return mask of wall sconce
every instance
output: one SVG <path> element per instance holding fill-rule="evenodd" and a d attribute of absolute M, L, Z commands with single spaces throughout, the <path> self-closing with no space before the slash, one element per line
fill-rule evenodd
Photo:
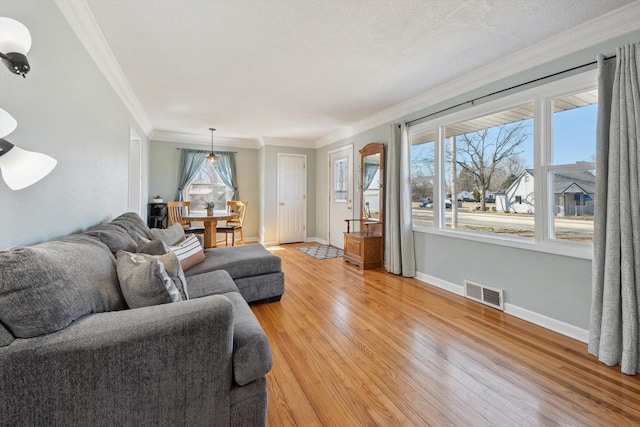
<path fill-rule="evenodd" d="M 31 36 L 29 31 L 25 25 L 13 19 L 4 17 L 0 17 L 0 57 L 10 71 L 15 74 L 21 75 L 25 78 L 30 69 L 29 63 L 26 56 L 31 47 Z"/>
<path fill-rule="evenodd" d="M 19 190 L 27 187 L 46 177 L 55 167 L 58 161 L 47 155 L 22 149 L 3 138 L 15 130 L 18 122 L 7 112 L 0 108 L 0 170 L 5 183 L 13 190 Z M 0 17 L 0 57 L 11 72 L 25 77 L 30 68 L 26 55 L 31 47 L 31 37 L 28 29 L 22 23 L 10 18 Z"/>
<path fill-rule="evenodd" d="M 19 190 L 27 187 L 37 182 L 46 176 L 55 168 L 57 161 L 51 157 L 47 155 L 22 149 L 16 146 L 3 138 L 17 128 L 17 121 L 7 112 L 0 108 L 0 170 L 3 178 L 7 185 L 13 190 Z"/>

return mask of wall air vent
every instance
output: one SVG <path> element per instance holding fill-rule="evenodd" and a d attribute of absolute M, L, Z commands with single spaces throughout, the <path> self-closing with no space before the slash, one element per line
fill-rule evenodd
<path fill-rule="evenodd" d="M 475 282 L 469 280 L 465 280 L 464 285 L 465 291 L 464 295 L 468 298 L 498 309 L 504 311 L 503 290 L 494 288 Z"/>

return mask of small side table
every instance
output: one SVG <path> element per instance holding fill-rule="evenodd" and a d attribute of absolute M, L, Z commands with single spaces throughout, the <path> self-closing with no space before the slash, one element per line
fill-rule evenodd
<path fill-rule="evenodd" d="M 147 225 L 151 228 L 167 228 L 167 203 L 148 203 L 148 216 Z"/>

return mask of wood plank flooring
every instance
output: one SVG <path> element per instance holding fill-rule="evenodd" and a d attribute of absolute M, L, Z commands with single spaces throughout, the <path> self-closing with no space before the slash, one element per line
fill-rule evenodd
<path fill-rule="evenodd" d="M 279 246 L 272 251 L 283 259 L 286 292 L 279 303 L 251 305 L 268 336 L 272 347 L 274 366 L 268 377 L 269 406 L 268 426 L 640 426 L 640 378 L 622 375 L 618 367 L 607 367 L 588 354 L 585 344 L 412 279 L 397 277 L 379 269 L 363 271 L 339 258 L 327 260 L 316 260 L 294 248 L 308 243 Z"/>

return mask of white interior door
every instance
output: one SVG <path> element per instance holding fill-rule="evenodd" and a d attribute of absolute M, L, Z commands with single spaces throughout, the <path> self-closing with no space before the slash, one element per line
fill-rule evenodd
<path fill-rule="evenodd" d="M 329 244 L 344 250 L 344 233 L 346 229 L 345 219 L 353 219 L 353 145 L 349 145 L 340 149 L 329 152 L 329 228 Z"/>
<path fill-rule="evenodd" d="M 129 165 L 128 206 L 128 211 L 136 213 L 140 216 L 142 213 L 142 194 L 142 176 L 141 167 L 142 161 L 141 148 L 141 139 L 133 129 L 130 129 L 130 142 Z"/>
<path fill-rule="evenodd" d="M 286 243 L 301 242 L 306 241 L 306 156 L 302 155 L 286 154 L 278 154 L 278 239 L 280 244 Z"/>

